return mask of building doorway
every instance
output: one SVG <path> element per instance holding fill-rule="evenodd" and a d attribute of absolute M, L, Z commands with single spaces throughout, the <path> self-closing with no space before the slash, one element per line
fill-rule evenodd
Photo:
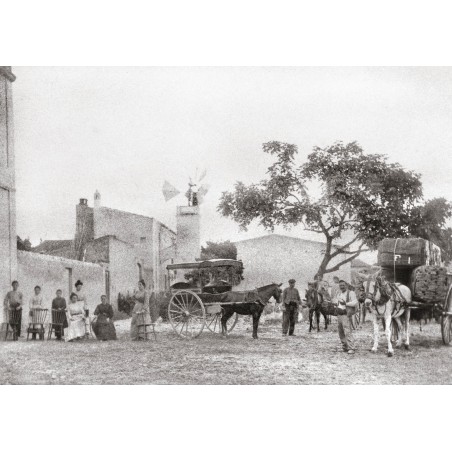
<path fill-rule="evenodd" d="M 110 274 L 109 270 L 105 270 L 105 294 L 107 298 L 107 302 L 110 303 Z"/>
<path fill-rule="evenodd" d="M 68 301 L 71 294 L 73 290 L 72 279 L 72 268 L 66 268 L 66 276 L 68 291 Z"/>

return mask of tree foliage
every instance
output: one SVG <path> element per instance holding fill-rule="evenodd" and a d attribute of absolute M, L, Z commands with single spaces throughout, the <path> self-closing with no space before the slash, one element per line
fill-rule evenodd
<path fill-rule="evenodd" d="M 452 219 L 452 204 L 444 198 L 434 198 L 413 209 L 410 230 L 411 235 L 429 240 L 441 247 L 443 260 L 449 263 L 452 259 L 452 228 L 447 227 L 447 220 Z"/>
<path fill-rule="evenodd" d="M 234 243 L 229 241 L 217 242 L 207 241 L 206 247 L 201 246 L 201 260 L 218 259 L 237 259 L 237 249 Z"/>
<path fill-rule="evenodd" d="M 21 236 L 17 236 L 17 250 L 26 251 L 30 251 L 32 247 L 30 240 L 27 238 L 23 240 L 19 237 Z"/>
<path fill-rule="evenodd" d="M 233 285 L 238 285 L 243 279 L 243 268 L 229 267 L 216 267 L 197 271 L 189 272 L 184 275 L 185 279 L 192 280 L 197 284 L 200 276 L 201 277 L 203 286 L 214 280 L 219 281 L 229 281 Z M 217 242 L 207 241 L 206 247 L 201 247 L 201 253 L 200 260 L 221 259 L 237 259 L 237 249 L 235 244 L 229 241 L 223 241 Z"/>
<path fill-rule="evenodd" d="M 316 147 L 303 164 L 297 166 L 295 159 L 298 151 L 295 145 L 275 141 L 263 144 L 263 151 L 276 157 L 274 163 L 268 168 L 267 177 L 259 182 L 248 185 L 237 181 L 233 191 L 223 193 L 218 208 L 221 214 L 234 220 L 245 230 L 255 219 L 266 229 L 273 230 L 275 226 L 291 227 L 302 224 L 306 230 L 315 232 L 323 236 L 326 244 L 325 252 L 316 276 L 338 270 L 341 265 L 351 261 L 368 248 L 375 248 L 379 241 L 386 237 L 399 237 L 408 236 L 412 210 L 422 195 L 422 187 L 419 174 L 406 170 L 396 163 L 390 163 L 386 156 L 378 154 L 366 154 L 356 142 L 345 144 L 339 142 L 325 148 Z M 321 194 L 315 198 L 308 193 L 307 186 L 313 184 L 319 186 Z M 338 240 L 345 235 L 351 239 L 338 246 Z M 331 261 L 336 258 L 340 260 L 332 265 Z"/>

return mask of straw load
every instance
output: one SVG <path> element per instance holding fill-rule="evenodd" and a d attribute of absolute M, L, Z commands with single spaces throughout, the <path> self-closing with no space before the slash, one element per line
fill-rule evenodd
<path fill-rule="evenodd" d="M 441 265 L 441 251 L 439 247 L 431 242 L 420 238 L 394 239 L 387 238 L 381 241 L 378 248 L 378 264 L 382 267 L 415 267 L 427 265 Z"/>
<path fill-rule="evenodd" d="M 434 303 L 445 299 L 450 282 L 450 276 L 448 276 L 446 267 L 437 266 L 421 266 L 413 269 L 411 276 L 411 287 L 413 301 L 423 301 L 429 303 Z"/>
<path fill-rule="evenodd" d="M 447 273 L 447 269 L 441 266 L 441 251 L 439 247 L 432 243 L 426 240 L 418 238 L 411 238 L 407 239 L 384 239 L 380 244 L 378 248 L 378 263 L 382 267 L 381 275 L 391 282 L 397 282 L 409 286 L 412 292 L 412 299 L 415 301 L 420 301 L 428 303 L 437 303 L 444 300 L 449 286 L 452 282 L 451 278 Z"/>

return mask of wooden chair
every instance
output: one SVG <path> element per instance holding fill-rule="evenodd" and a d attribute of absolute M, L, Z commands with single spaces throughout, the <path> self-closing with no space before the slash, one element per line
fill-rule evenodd
<path fill-rule="evenodd" d="M 57 332 L 60 332 L 62 338 L 64 335 L 64 331 L 65 321 L 67 322 L 66 314 L 66 310 L 56 310 L 52 309 L 51 314 L 51 322 L 49 323 L 49 327 L 47 339 L 50 340 L 53 332 L 57 338 Z"/>
<path fill-rule="evenodd" d="M 12 331 L 12 340 L 17 341 L 19 337 L 20 333 L 21 322 L 22 316 L 22 310 L 10 309 L 8 311 L 8 322 L 6 328 L 6 338 L 11 337 L 8 331 Z"/>
<path fill-rule="evenodd" d="M 141 339 L 145 340 L 149 340 L 149 334 L 153 334 L 155 340 L 157 341 L 157 338 L 155 330 L 155 325 L 154 321 L 149 323 L 146 319 L 146 312 L 140 312 L 138 313 L 137 314 L 137 322 L 138 338 Z"/>
<path fill-rule="evenodd" d="M 38 333 L 40 337 L 40 340 L 44 340 L 45 330 L 44 325 L 47 317 L 48 309 L 36 308 L 31 309 L 31 316 L 27 330 L 27 341 L 29 340 L 29 336 L 31 333 L 34 337 Z"/>

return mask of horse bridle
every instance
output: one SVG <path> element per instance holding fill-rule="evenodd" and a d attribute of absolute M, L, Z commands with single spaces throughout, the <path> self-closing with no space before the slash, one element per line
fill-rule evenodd
<path fill-rule="evenodd" d="M 367 282 L 365 297 L 372 301 L 372 305 L 376 311 L 377 315 L 383 315 L 385 314 L 387 303 L 392 296 L 394 296 L 394 309 L 391 315 L 397 314 L 404 306 L 407 302 L 403 295 L 397 286 L 388 282 L 385 284 L 392 289 L 392 293 L 390 295 L 386 288 L 381 281 L 381 277 L 377 276 L 375 280 L 374 290 L 373 294 L 369 292 L 370 284 L 371 279 L 369 278 Z M 385 308 L 383 314 L 378 311 L 378 304 L 375 299 L 377 290 L 380 290 L 380 300 L 387 298 L 386 301 L 380 302 L 380 305 L 384 304 Z M 396 312 L 396 306 L 399 305 L 399 307 Z"/>

